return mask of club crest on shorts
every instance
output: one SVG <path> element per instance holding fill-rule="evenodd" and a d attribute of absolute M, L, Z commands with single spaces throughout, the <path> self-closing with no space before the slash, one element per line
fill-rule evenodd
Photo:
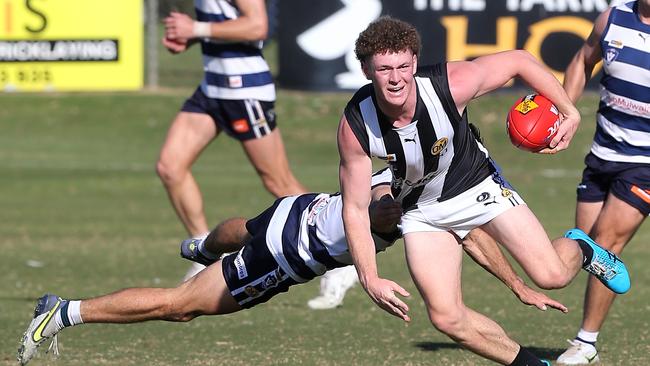
<path fill-rule="evenodd" d="M 256 288 L 250 285 L 248 285 L 244 288 L 244 292 L 250 297 L 253 298 L 259 296 L 260 293 L 259 292 Z"/>
<path fill-rule="evenodd" d="M 511 190 L 507 188 L 502 188 L 501 195 L 506 198 L 508 198 L 512 196 L 513 195 Z"/>
<path fill-rule="evenodd" d="M 448 139 L 447 137 L 443 137 L 443 138 L 438 139 L 433 145 L 431 149 L 431 154 L 435 156 L 440 155 L 442 151 L 446 148 L 448 143 Z"/>
<path fill-rule="evenodd" d="M 264 279 L 263 284 L 264 288 L 269 288 L 277 286 L 278 282 L 278 279 L 273 272 Z"/>

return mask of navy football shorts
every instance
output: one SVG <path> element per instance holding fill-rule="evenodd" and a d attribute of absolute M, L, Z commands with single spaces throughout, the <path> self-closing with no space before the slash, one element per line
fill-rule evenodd
<path fill-rule="evenodd" d="M 274 205 L 255 218 L 248 221 L 246 227 L 252 238 L 239 252 L 233 253 L 223 258 L 222 263 L 222 269 L 225 280 L 231 294 L 243 308 L 250 308 L 256 305 L 267 301 L 278 293 L 287 292 L 290 286 L 297 284 L 279 265 L 268 249 L 266 242 L 266 229 L 279 200 Z"/>
<path fill-rule="evenodd" d="M 585 158 L 586 169 L 584 169 L 581 183 L 577 186 L 577 200 L 580 202 L 600 202 L 604 201 L 610 192 L 618 198 L 636 208 L 644 215 L 650 214 L 650 165 L 639 163 L 615 162 L 604 160 L 599 158 L 590 152 Z"/>
<path fill-rule="evenodd" d="M 210 116 L 215 122 L 218 129 L 224 131 L 230 136 L 242 141 L 259 138 L 269 134 L 276 126 L 276 119 L 274 109 L 274 102 L 259 101 L 254 99 L 238 100 L 212 99 L 206 96 L 199 86 L 191 97 L 187 99 L 181 108 L 181 111 L 188 112 L 206 114 Z"/>

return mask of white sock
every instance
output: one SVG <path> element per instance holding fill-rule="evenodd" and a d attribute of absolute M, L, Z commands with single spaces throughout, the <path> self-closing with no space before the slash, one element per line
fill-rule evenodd
<path fill-rule="evenodd" d="M 75 301 L 68 301 L 59 308 L 54 318 L 56 326 L 56 332 L 64 328 L 76 325 L 83 324 L 80 312 L 80 299 Z"/>
<path fill-rule="evenodd" d="M 597 338 L 599 334 L 599 332 L 593 332 L 587 331 L 581 328 L 578 333 L 577 335 L 577 339 L 591 344 L 595 344 L 597 342 Z"/>
<path fill-rule="evenodd" d="M 211 232 L 208 232 L 203 234 L 196 237 L 196 239 L 200 239 L 200 241 L 198 245 L 198 251 L 205 257 L 209 259 L 215 260 L 219 259 L 219 256 L 210 251 L 205 248 L 205 240 L 210 233 Z"/>

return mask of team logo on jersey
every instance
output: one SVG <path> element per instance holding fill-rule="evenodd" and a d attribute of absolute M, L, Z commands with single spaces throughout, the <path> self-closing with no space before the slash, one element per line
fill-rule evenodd
<path fill-rule="evenodd" d="M 448 138 L 444 137 L 439 139 L 438 139 L 433 145 L 431 149 L 431 154 L 435 156 L 440 155 L 442 151 L 446 148 L 448 142 Z"/>
<path fill-rule="evenodd" d="M 536 95 L 535 94 L 532 94 L 525 96 L 521 102 L 514 109 L 524 115 L 533 110 L 539 107 L 539 105 L 533 100 Z"/>
<path fill-rule="evenodd" d="M 307 224 L 311 226 L 315 226 L 315 219 L 316 217 L 323 208 L 325 208 L 329 201 L 330 197 L 329 196 L 327 197 L 323 197 L 318 200 L 313 206 L 311 210 L 309 212 L 307 219 Z"/>
<path fill-rule="evenodd" d="M 609 65 L 614 61 L 616 60 L 619 54 L 618 50 L 617 50 L 613 48 L 608 48 L 605 52 L 605 56 L 604 58 L 607 65 Z"/>
<path fill-rule="evenodd" d="M 650 36 L 650 34 L 647 34 L 640 32 L 637 34 L 643 39 L 644 45 L 646 41 Z"/>
<path fill-rule="evenodd" d="M 622 41 L 618 40 L 611 40 L 608 42 L 608 46 L 619 49 L 622 49 L 624 46 Z"/>
<path fill-rule="evenodd" d="M 248 285 L 244 288 L 244 292 L 250 297 L 253 298 L 259 296 L 259 291 L 254 287 L 250 285 Z"/>

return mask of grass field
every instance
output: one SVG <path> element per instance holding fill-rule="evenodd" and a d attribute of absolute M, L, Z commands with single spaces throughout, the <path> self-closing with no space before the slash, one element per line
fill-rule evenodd
<path fill-rule="evenodd" d="M 70 298 L 89 297 L 132 286 L 175 286 L 189 265 L 178 257 L 178 243 L 185 235 L 155 174 L 154 165 L 169 122 L 191 89 L 177 87 L 169 91 L 126 94 L 0 95 L 0 260 L 1 276 L 0 287 L 0 365 L 14 364 L 18 341 L 30 318 L 36 298 L 48 291 Z M 413 321 L 409 326 L 379 310 L 358 287 L 348 293 L 344 306 L 333 311 L 311 312 L 304 303 L 317 293 L 317 281 L 295 288 L 291 292 L 253 310 L 223 317 L 206 317 L 184 324 L 156 322 L 130 325 L 89 325 L 66 330 L 60 336 L 61 357 L 56 363 L 48 356 L 34 360 L 33 365 L 215 365 L 490 365 L 461 348 L 431 327 L 405 267 L 401 242 L 378 259 L 382 275 L 397 281 L 415 295 L 409 300 Z M 573 222 L 574 193 L 594 128 L 595 96 L 587 96 L 581 105 L 584 121 L 571 149 L 558 156 L 537 156 L 513 149 L 504 133 L 504 116 L 515 95 L 501 94 L 474 102 L 469 116 L 481 127 L 486 143 L 514 185 L 536 213 L 551 236 L 558 236 Z M 507 289 L 469 260 L 464 267 L 464 293 L 467 304 L 495 319 L 516 339 L 542 356 L 553 358 L 566 346 L 565 339 L 573 337 L 579 324 L 585 275 L 581 274 L 570 287 L 550 294 L 570 307 L 570 313 L 542 312 L 520 305 Z M 338 190 L 335 132 L 339 114 L 349 94 L 308 94 L 280 91 L 277 112 L 293 170 L 299 179 L 314 192 Z M 650 307 L 649 268 L 644 265 L 650 261 L 650 231 L 644 226 L 637 234 L 624 256 L 632 272 L 632 292 L 618 299 L 599 341 L 604 365 L 650 365 Z M 272 202 L 235 141 L 222 136 L 203 153 L 194 170 L 204 193 L 208 219 L 212 224 L 229 216 L 252 216 Z M 162 79 L 175 87 L 186 82 L 185 77 Z"/>

